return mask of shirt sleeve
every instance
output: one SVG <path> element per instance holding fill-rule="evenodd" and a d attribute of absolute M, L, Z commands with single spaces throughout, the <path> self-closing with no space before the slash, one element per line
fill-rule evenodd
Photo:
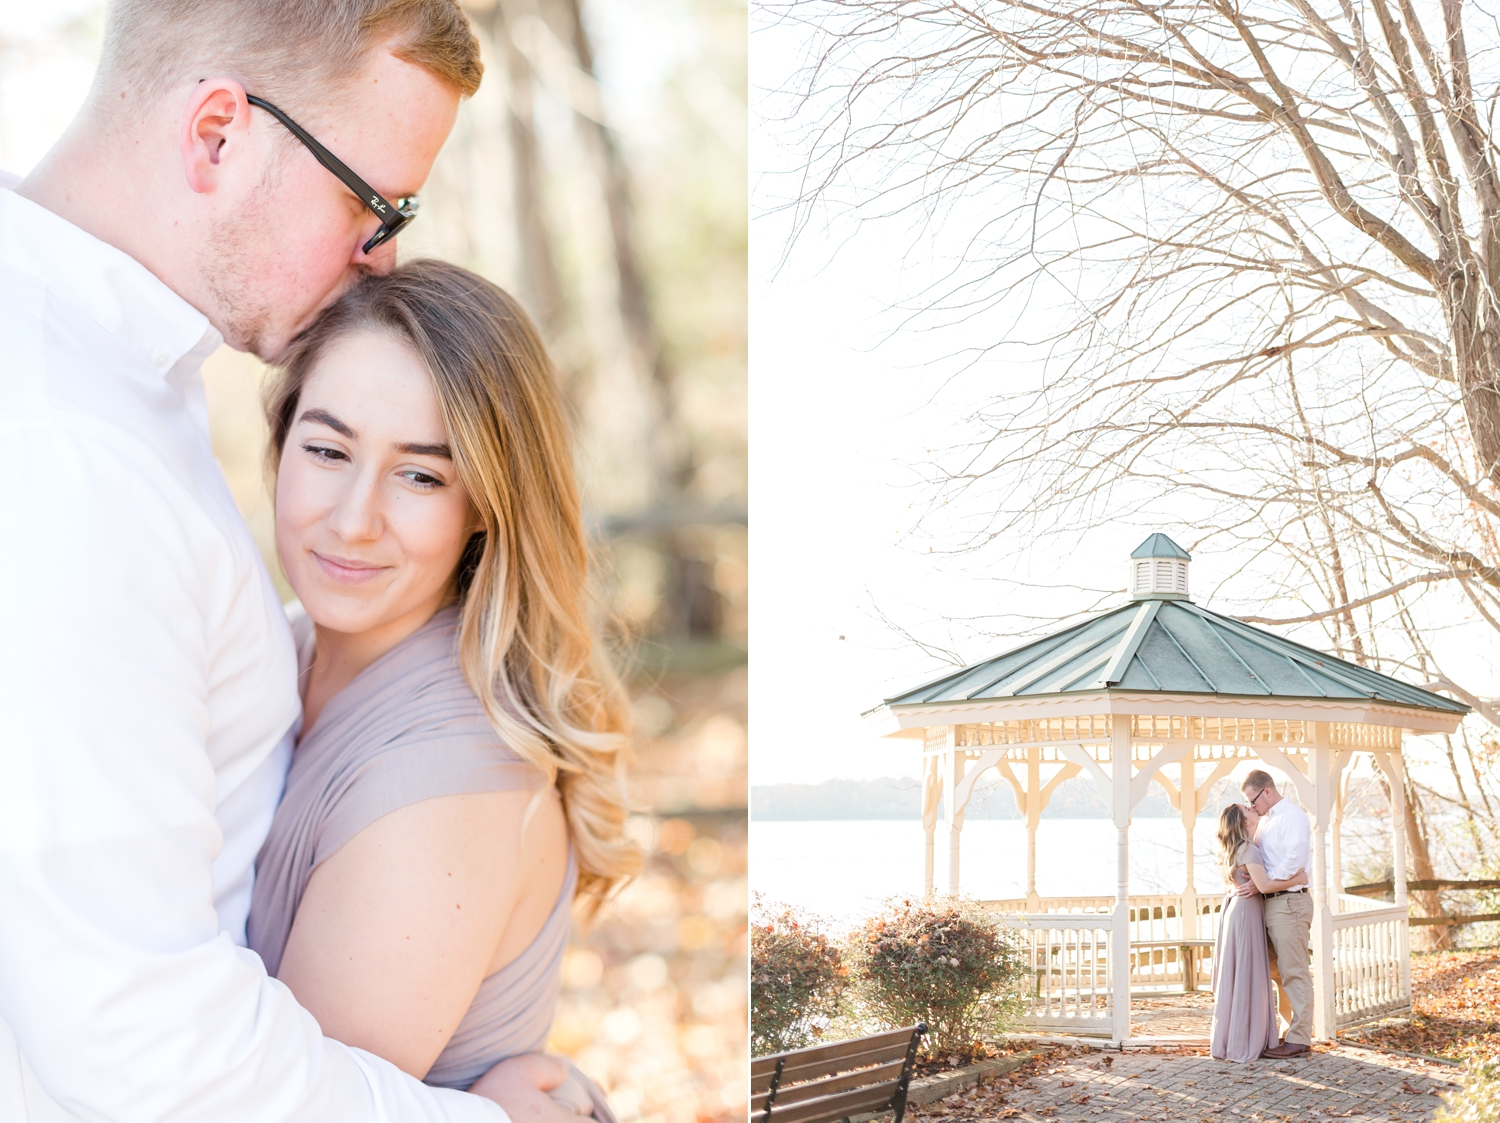
<path fill-rule="evenodd" d="M 208 756 L 207 599 L 220 575 L 203 572 L 201 544 L 191 538 L 212 529 L 184 519 L 176 483 L 142 470 L 137 456 L 50 423 L 17 421 L 0 413 L 0 528 L 0 811 L 0 1012 L 37 1079 L 59 1106 L 92 1123 L 506 1123 L 504 1111 L 480 1097 L 428 1087 L 377 1057 L 327 1039 L 285 986 L 267 976 L 258 958 L 217 931 L 211 867 L 221 841 L 215 810 L 216 776 Z"/>

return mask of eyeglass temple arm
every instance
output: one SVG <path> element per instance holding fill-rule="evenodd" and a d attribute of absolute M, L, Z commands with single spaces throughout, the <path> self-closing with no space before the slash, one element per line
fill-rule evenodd
<path fill-rule="evenodd" d="M 270 113 L 302 143 L 324 167 L 343 182 L 382 219 L 383 225 L 390 226 L 404 217 L 398 209 L 390 203 L 278 108 L 263 99 L 246 94 L 248 102 Z"/>

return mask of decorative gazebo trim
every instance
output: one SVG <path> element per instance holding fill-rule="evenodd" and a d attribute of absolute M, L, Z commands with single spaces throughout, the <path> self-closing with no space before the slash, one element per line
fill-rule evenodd
<path fill-rule="evenodd" d="M 1133 599 L 1126 605 L 897 695 L 866 715 L 884 736 L 922 739 L 926 892 L 934 892 L 938 809 L 941 803 L 948 834 L 947 892 L 959 892 L 963 814 L 979 777 L 993 767 L 1012 789 L 1028 830 L 1026 897 L 988 903 L 1010 916 L 1028 939 L 1037 980 L 1030 1025 L 1128 1039 L 1131 990 L 1201 982 L 1203 951 L 1218 923 L 1217 897 L 1199 897 L 1194 882 L 1192 831 L 1214 785 L 1243 761 L 1255 759 L 1286 774 L 1313 823 L 1314 1036 L 1326 1040 L 1345 1027 L 1410 1005 L 1404 825 L 1402 739 L 1406 733 L 1454 732 L 1468 707 L 1201 608 L 1187 600 L 1187 553 L 1164 535 L 1153 535 L 1131 558 Z M 1036 830 L 1057 785 L 1084 772 L 1090 776 L 1117 829 L 1117 882 L 1114 897 L 1041 898 L 1036 889 Z M 1356 753 L 1368 753 L 1390 782 L 1396 901 L 1388 906 L 1343 894 L 1339 837 L 1348 768 Z M 1133 897 L 1129 892 L 1128 836 L 1132 813 L 1154 782 L 1161 786 L 1180 815 L 1187 844 L 1183 893 Z"/>

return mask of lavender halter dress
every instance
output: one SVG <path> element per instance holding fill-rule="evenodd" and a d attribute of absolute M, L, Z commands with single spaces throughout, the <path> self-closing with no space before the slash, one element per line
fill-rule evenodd
<path fill-rule="evenodd" d="M 315 726 L 296 747 L 284 795 L 257 861 L 247 941 L 273 976 L 277 973 L 295 915 L 313 871 L 366 826 L 390 812 L 425 799 L 456 794 L 539 789 L 544 775 L 514 754 L 495 733 L 463 675 L 456 652 L 458 609 L 450 606 L 365 670 L 325 706 Z M 484 980 L 456 1031 L 424 1080 L 431 1085 L 465 1090 L 498 1060 L 544 1049 L 561 988 L 560 969 L 569 934 L 577 868 L 570 849 L 567 874 L 555 906 L 538 935 L 519 957 Z M 614 1118 L 598 1086 L 570 1066 L 570 1084 L 583 1087 L 598 1119 L 610 1123 Z M 314 650 L 311 623 L 305 617 L 293 623 L 304 671 Z"/>
<path fill-rule="evenodd" d="M 1211 1034 L 1211 1056 L 1236 1062 L 1257 1060 L 1265 1049 L 1278 1044 L 1278 1022 L 1272 994 L 1263 898 L 1257 893 L 1243 898 L 1232 892 L 1226 896 L 1214 953 L 1212 985 L 1214 1000 Z M 1237 886 L 1251 880 L 1245 866 L 1250 863 L 1265 865 L 1259 846 L 1252 842 L 1241 848 L 1231 874 Z"/>

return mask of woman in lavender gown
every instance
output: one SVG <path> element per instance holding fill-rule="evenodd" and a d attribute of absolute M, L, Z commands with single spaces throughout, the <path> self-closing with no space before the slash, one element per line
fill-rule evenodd
<path fill-rule="evenodd" d="M 1258 1059 L 1266 1049 L 1279 1043 L 1279 1030 L 1272 992 L 1263 895 L 1306 883 L 1305 871 L 1300 870 L 1287 880 L 1274 881 L 1267 876 L 1264 859 L 1254 837 L 1259 817 L 1248 805 L 1233 803 L 1222 810 L 1218 831 L 1227 887 L 1214 954 L 1212 987 L 1214 998 L 1210 1053 L 1214 1058 L 1244 1063 Z"/>
<path fill-rule="evenodd" d="M 531 322 L 510 297 L 478 276 L 448 264 L 421 260 L 359 283 L 293 344 L 268 401 L 278 553 L 304 614 L 294 619 L 304 711 L 282 801 L 257 861 L 249 944 L 331 1037 L 378 1054 L 432 1085 L 503 1093 L 531 1082 L 582 1115 L 612 1118 L 598 1088 L 572 1068 L 542 1055 L 560 990 L 560 969 L 576 902 L 587 913 L 634 870 L 639 852 L 622 834 L 626 811 L 620 776 L 629 706 L 594 627 L 587 545 L 566 415 L 554 370 Z"/>

